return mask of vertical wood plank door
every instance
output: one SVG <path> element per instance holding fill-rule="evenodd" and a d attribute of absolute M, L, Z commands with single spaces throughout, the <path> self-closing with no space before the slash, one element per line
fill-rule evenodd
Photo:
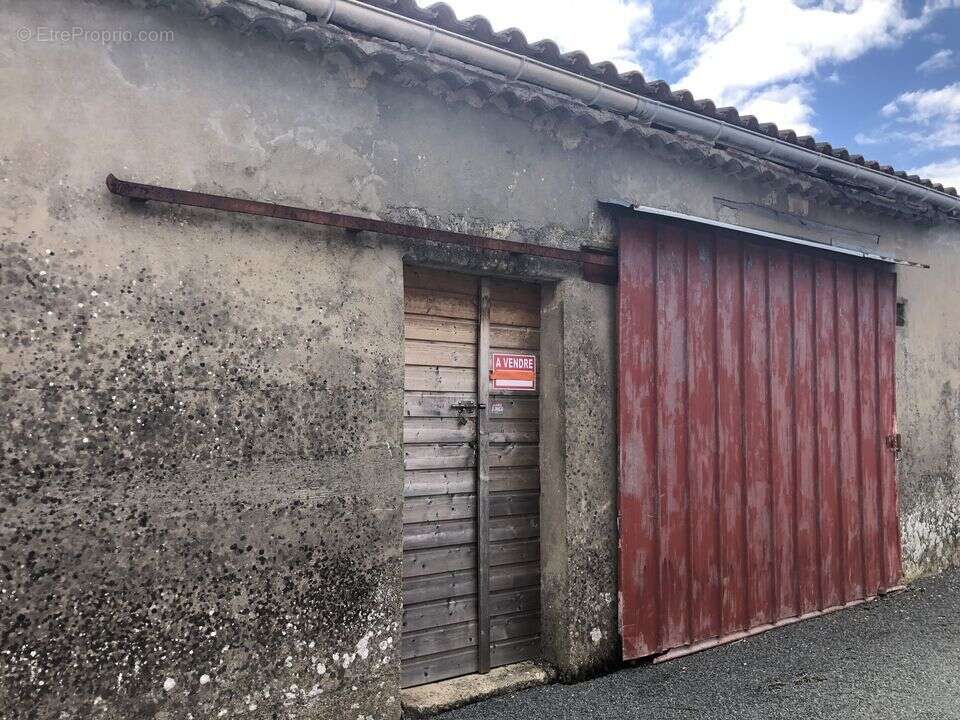
<path fill-rule="evenodd" d="M 490 389 L 489 358 L 494 351 L 539 355 L 540 294 L 537 286 L 422 268 L 405 267 L 405 379 L 404 456 L 402 686 L 411 687 L 538 657 L 540 628 L 539 475 L 539 401 L 537 392 L 503 392 Z"/>
<path fill-rule="evenodd" d="M 902 581 L 895 462 L 894 362 L 896 278 L 888 266 L 815 250 L 801 250 L 740 233 L 685 223 L 626 217 L 620 225 L 619 278 L 620 617 L 624 659 L 653 655 L 669 658 L 869 599 L 897 587 Z"/>

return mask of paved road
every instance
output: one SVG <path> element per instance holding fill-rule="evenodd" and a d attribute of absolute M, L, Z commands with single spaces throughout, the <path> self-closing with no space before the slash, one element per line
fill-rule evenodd
<path fill-rule="evenodd" d="M 646 718 L 668 719 L 799 718 L 806 720 L 826 718 L 885 720 L 895 718 L 960 718 L 960 571 L 921 581 L 906 592 L 875 602 L 776 630 L 737 643 L 659 665 L 632 667 L 579 685 L 555 685 L 494 699 L 439 716 L 444 720 L 577 720 L 581 718 L 619 720 Z"/>

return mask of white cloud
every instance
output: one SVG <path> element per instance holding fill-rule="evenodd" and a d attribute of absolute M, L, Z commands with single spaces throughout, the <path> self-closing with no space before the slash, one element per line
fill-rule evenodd
<path fill-rule="evenodd" d="M 917 146 L 923 148 L 936 149 L 960 147 L 960 122 L 953 120 L 938 125 L 931 129 L 916 131 L 910 134 L 909 139 Z"/>
<path fill-rule="evenodd" d="M 639 39 L 638 45 L 642 50 L 651 51 L 663 61 L 674 66 L 680 56 L 694 49 L 697 44 L 697 38 L 689 26 L 675 25 L 657 29 L 656 33 Z"/>
<path fill-rule="evenodd" d="M 696 64 L 679 83 L 700 96 L 710 97 L 722 103 L 736 102 L 746 92 L 774 83 L 781 83 L 809 76 L 823 63 L 849 61 L 875 48 L 894 44 L 907 34 L 921 27 L 926 22 L 925 15 L 915 18 L 906 17 L 901 0 L 852 0 L 824 2 L 816 6 L 801 6 L 790 0 L 717 0 L 707 19 L 707 29 Z"/>
<path fill-rule="evenodd" d="M 934 11 L 960 8 L 960 0 L 926 0 L 924 7 L 925 11 Z"/>
<path fill-rule="evenodd" d="M 855 142 L 860 146 L 887 144 L 895 144 L 908 148 L 914 152 L 920 152 L 960 147 L 960 121 L 953 120 L 933 125 L 902 123 L 884 125 L 867 133 L 861 132 L 854 136 Z"/>
<path fill-rule="evenodd" d="M 893 117 L 899 112 L 899 108 L 896 101 L 891 101 L 883 106 L 880 111 L 881 115 L 885 117 Z"/>
<path fill-rule="evenodd" d="M 745 97 L 740 106 L 741 113 L 754 115 L 763 122 L 776 122 L 780 128 L 789 128 L 801 135 L 814 135 L 819 131 L 811 123 L 814 112 L 812 106 L 813 94 L 809 87 L 796 83 L 771 87 Z"/>
<path fill-rule="evenodd" d="M 657 24 L 654 15 L 655 0 L 593 0 L 588 4 L 566 0 L 447 0 L 461 18 L 483 14 L 497 30 L 518 26 L 531 42 L 546 38 L 556 41 L 564 51 L 584 50 L 594 62 L 612 60 L 621 71 L 642 70 L 641 61 L 660 68 L 666 65 L 674 70 L 665 73 L 669 79 L 682 71 L 684 77 L 672 86 L 690 89 L 697 97 L 713 99 L 718 105 L 735 105 L 741 112 L 804 134 L 816 133 L 813 78 L 834 83 L 840 82 L 837 66 L 877 48 L 896 45 L 909 35 L 927 27 L 934 14 L 946 8 L 960 6 L 960 0 L 925 0 L 919 14 L 908 16 L 904 0 L 688 0 L 670 22 Z M 885 116 L 900 123 L 905 107 L 919 110 L 922 100 L 901 96 L 883 110 Z M 943 50 L 929 60 L 942 63 Z M 904 133 L 910 129 L 884 128 Z"/>
<path fill-rule="evenodd" d="M 655 12 L 650 31 L 636 40 L 636 48 L 644 55 L 648 54 L 662 62 L 663 67 L 672 71 L 671 76 L 680 72 L 696 59 L 695 51 L 699 48 L 703 33 L 703 24 L 705 16 L 717 0 L 685 0 L 685 3 L 674 3 L 677 7 L 671 7 L 672 12 L 680 11 L 679 15 L 672 15 L 670 20 L 665 22 Z"/>
<path fill-rule="evenodd" d="M 613 61 L 620 71 L 639 70 L 635 53 L 630 47 L 631 39 L 641 32 L 652 19 L 652 9 L 649 0 L 591 0 L 588 6 L 579 2 L 543 0 L 446 0 L 460 18 L 483 14 L 491 23 L 496 31 L 514 27 L 521 29 L 530 43 L 546 38 L 557 42 L 563 51 L 582 50 L 588 54 L 592 62 Z"/>
<path fill-rule="evenodd" d="M 766 121 L 776 122 L 781 128 L 791 128 L 802 134 L 815 132 L 813 98 L 808 82 L 821 68 L 855 59 L 874 49 L 896 45 L 908 35 L 924 27 L 945 0 L 930 0 L 918 16 L 909 17 L 901 0 L 723 0 L 716 0 L 706 16 L 706 29 L 700 38 L 688 71 L 677 85 L 689 89 L 698 97 L 708 97 L 722 105 L 733 105 Z M 826 80 L 836 82 L 840 79 L 835 69 Z"/>
<path fill-rule="evenodd" d="M 953 51 L 949 49 L 945 49 L 937 52 L 932 55 L 926 60 L 917 66 L 917 71 L 923 73 L 932 73 L 948 69 L 955 65 L 955 60 L 953 56 Z"/>
<path fill-rule="evenodd" d="M 936 90 L 922 90 L 903 93 L 881 110 L 882 114 L 888 117 L 900 115 L 902 121 L 908 121 L 926 123 L 942 118 L 955 119 L 960 118 L 960 81 Z"/>
<path fill-rule="evenodd" d="M 928 178 L 941 183 L 948 187 L 960 188 L 960 157 L 929 164 L 906 171 L 911 174 L 915 174 L 921 177 Z"/>
<path fill-rule="evenodd" d="M 880 114 L 888 120 L 868 133 L 858 133 L 854 138 L 858 145 L 893 143 L 906 147 L 915 152 L 920 152 L 960 147 L 960 81 L 937 89 L 920 90 L 903 93 L 882 108 Z"/>

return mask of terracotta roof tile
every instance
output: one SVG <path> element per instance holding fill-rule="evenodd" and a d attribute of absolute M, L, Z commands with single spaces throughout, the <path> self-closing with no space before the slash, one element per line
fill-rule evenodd
<path fill-rule="evenodd" d="M 761 123 L 751 115 L 740 116 L 735 108 L 718 108 L 710 99 L 697 99 L 687 90 L 673 90 L 662 80 L 646 81 L 641 73 L 634 71 L 620 74 L 614 64 L 609 62 L 592 63 L 586 53 L 579 51 L 563 53 L 555 42 L 548 40 L 529 43 L 521 30 L 514 28 L 494 32 L 490 21 L 480 15 L 460 20 L 451 7 L 443 2 L 423 7 L 414 0 L 363 0 L 368 4 L 500 47 L 562 69 L 653 99 L 711 117 L 841 159 L 848 160 L 956 196 L 957 191 L 915 176 L 909 176 L 888 166 L 865 160 L 859 155 L 851 156 L 845 148 L 833 148 L 828 142 L 820 142 L 809 136 L 799 136 L 792 130 L 779 128 L 773 123 Z"/>

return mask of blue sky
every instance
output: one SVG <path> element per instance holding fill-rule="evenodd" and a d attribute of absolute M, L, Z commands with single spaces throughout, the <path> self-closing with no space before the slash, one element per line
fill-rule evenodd
<path fill-rule="evenodd" d="M 462 18 L 483 13 L 497 29 L 519 27 L 530 41 L 551 37 L 565 50 L 582 49 L 595 61 L 612 59 L 621 70 L 639 69 L 648 80 L 665 79 L 676 89 L 687 88 L 698 98 L 709 98 L 785 128 L 792 128 L 887 164 L 960 188 L 960 0 L 589 0 L 446 0 Z"/>

